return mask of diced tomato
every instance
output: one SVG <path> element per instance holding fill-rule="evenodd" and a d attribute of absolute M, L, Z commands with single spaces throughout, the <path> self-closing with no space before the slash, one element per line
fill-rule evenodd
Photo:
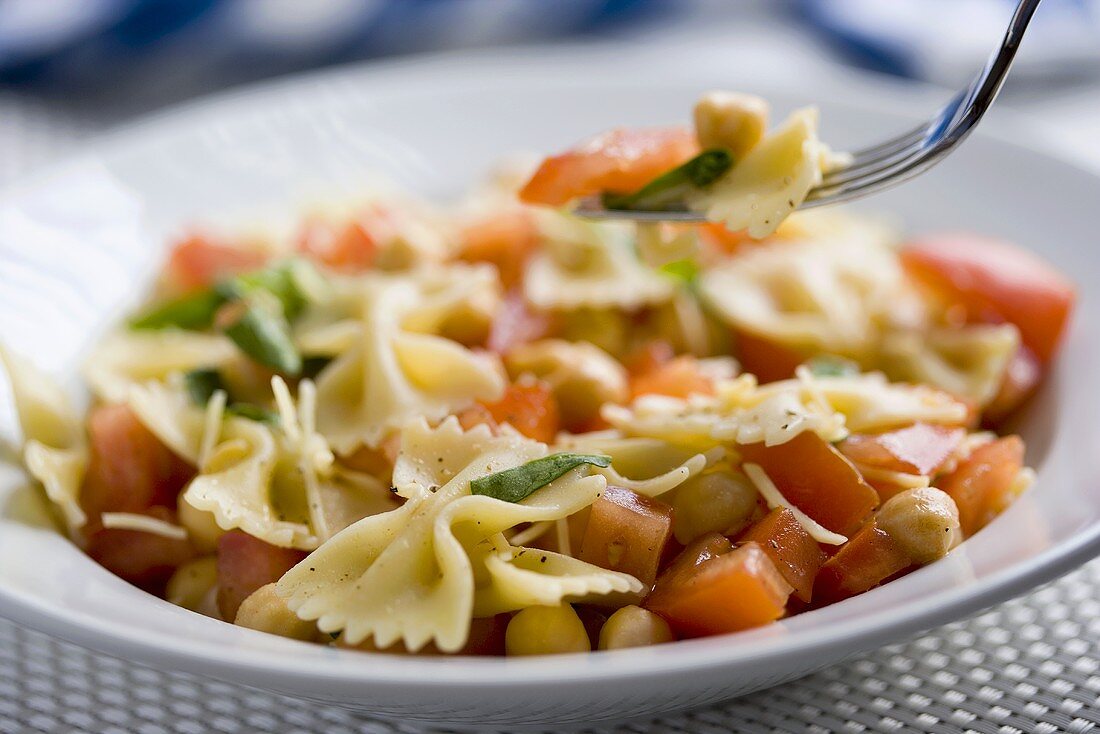
<path fill-rule="evenodd" d="M 865 525 L 834 555 L 823 565 L 814 582 L 814 603 L 830 604 L 864 592 L 880 584 L 913 565 L 912 559 L 890 535 L 871 521 Z"/>
<path fill-rule="evenodd" d="M 507 289 L 520 284 L 526 262 L 538 243 L 538 231 L 529 211 L 517 210 L 495 215 L 466 226 L 460 234 L 461 246 L 458 258 L 471 262 L 489 262 L 497 267 L 502 282 Z"/>
<path fill-rule="evenodd" d="M 169 282 L 179 290 L 190 290 L 208 287 L 227 277 L 262 267 L 268 258 L 266 253 L 241 246 L 213 241 L 205 236 L 193 235 L 177 243 L 172 252 L 166 270 Z"/>
<path fill-rule="evenodd" d="M 823 526 L 844 536 L 854 533 L 880 502 L 875 490 L 866 482 L 850 460 L 813 432 L 805 431 L 786 443 L 768 447 L 761 443 L 739 446 L 744 462 L 759 464 L 786 499 Z"/>
<path fill-rule="evenodd" d="M 657 394 L 680 398 L 685 398 L 693 394 L 710 395 L 714 393 L 714 384 L 712 379 L 700 371 L 697 359 L 693 356 L 686 355 L 675 358 L 647 372 L 631 375 L 630 384 L 632 397 L 648 394 Z"/>
<path fill-rule="evenodd" d="M 698 153 L 698 145 L 691 130 L 683 127 L 641 129 L 614 129 L 589 140 L 563 154 L 547 158 L 519 193 L 520 199 L 526 203 L 561 206 L 575 198 L 607 191 L 625 193 L 637 190 L 658 176 L 682 164 Z"/>
<path fill-rule="evenodd" d="M 772 510 L 768 515 L 745 531 L 738 539 L 743 542 L 756 542 L 770 557 L 800 600 L 808 603 L 811 599 L 815 576 L 828 557 L 820 546 L 801 525 L 789 509 L 780 507 Z"/>
<path fill-rule="evenodd" d="M 790 347 L 784 346 L 742 330 L 735 329 L 733 334 L 736 347 L 736 354 L 744 371 L 755 375 L 761 383 L 768 383 L 793 377 L 796 368 L 805 361 L 805 356 Z"/>
<path fill-rule="evenodd" d="M 1042 378 L 1042 366 L 1031 350 L 1023 345 L 1013 356 L 1006 369 L 1005 374 L 997 394 L 985 408 L 982 415 L 982 423 L 991 427 L 997 427 L 1010 417 L 1034 394 Z"/>
<path fill-rule="evenodd" d="M 353 470 L 381 476 L 391 474 L 400 448 L 400 434 L 394 434 L 386 438 L 377 448 L 361 446 L 349 455 L 341 457 L 341 463 Z"/>
<path fill-rule="evenodd" d="M 471 619 L 469 635 L 466 645 L 454 654 L 476 656 L 503 656 L 505 652 L 505 634 L 510 615 L 506 614 L 499 614 L 491 617 Z"/>
<path fill-rule="evenodd" d="M 175 570 L 196 555 L 195 549 L 187 539 L 170 538 L 150 532 L 118 528 L 104 528 L 97 518 L 84 529 L 86 540 L 86 550 L 90 557 L 108 570 L 131 583 L 153 593 L 160 593 Z M 139 513 L 174 524 L 176 520 L 174 512 L 164 507 L 151 507 Z"/>
<path fill-rule="evenodd" d="M 706 636 L 738 631 L 766 624 L 782 617 L 792 589 L 771 559 L 758 544 L 749 542 L 725 554 L 718 555 L 691 567 L 689 572 L 661 576 L 653 592 L 644 602 L 645 607 L 665 618 L 676 632 L 685 636 Z"/>
<path fill-rule="evenodd" d="M 1011 435 L 977 447 L 965 461 L 961 462 L 957 469 L 937 482 L 937 486 L 951 496 L 958 507 L 962 531 L 967 538 L 982 528 L 1008 506 L 1014 498 L 1012 491 L 1016 479 L 1023 465 L 1024 445 L 1019 436 Z"/>
<path fill-rule="evenodd" d="M 545 314 L 535 312 L 529 309 L 521 293 L 516 289 L 506 295 L 493 319 L 487 341 L 488 350 L 498 354 L 503 354 L 516 346 L 543 338 L 550 332 L 550 318 Z"/>
<path fill-rule="evenodd" d="M 739 254 L 748 248 L 757 246 L 759 242 L 748 235 L 747 230 L 731 231 L 723 223 L 709 222 L 699 226 L 699 232 L 705 242 L 709 243 L 725 255 L 734 255 Z"/>
<path fill-rule="evenodd" d="M 963 308 L 969 322 L 991 323 L 1010 322 L 1019 328 L 1024 344 L 1031 349 L 1042 364 L 1047 364 L 1053 358 L 1066 327 L 1075 299 L 1075 288 L 1067 278 L 1033 253 L 1003 241 L 967 234 L 947 234 L 910 243 L 901 252 L 901 259 L 908 273 L 950 304 Z"/>
<path fill-rule="evenodd" d="M 245 599 L 262 586 L 278 581 L 288 570 L 306 557 L 306 553 L 298 550 L 278 547 L 267 543 L 239 530 L 232 530 L 219 537 L 217 548 L 217 576 L 218 580 L 217 603 L 223 620 L 231 621 L 235 619 L 239 606 Z"/>
<path fill-rule="evenodd" d="M 350 271 L 360 271 L 369 269 L 373 264 L 378 251 L 378 243 L 360 222 L 351 221 L 336 225 L 319 221 L 308 222 L 299 238 L 298 251 L 319 262 L 332 268 Z"/>
<path fill-rule="evenodd" d="M 556 436 L 561 424 L 560 411 L 551 389 L 546 383 L 539 381 L 520 381 L 509 386 L 501 399 L 493 403 L 480 404 L 495 424 L 507 423 L 527 437 L 546 443 L 552 442 Z M 467 427 L 468 417 L 465 421 L 460 415 L 460 422 Z"/>
<path fill-rule="evenodd" d="M 607 569 L 632 575 L 648 587 L 655 581 L 660 560 L 672 531 L 672 507 L 661 501 L 638 494 L 628 489 L 608 485 L 600 498 L 593 503 L 578 557 L 582 560 Z"/>
<path fill-rule="evenodd" d="M 711 559 L 729 552 L 733 549 L 733 544 L 728 538 L 718 533 L 709 533 L 698 538 L 683 548 L 672 560 L 660 575 L 661 583 L 683 583 L 694 574 L 694 567 Z"/>
<path fill-rule="evenodd" d="M 883 470 L 911 474 L 932 475 L 950 458 L 966 435 L 965 429 L 921 423 L 917 423 L 909 427 L 878 434 L 853 434 L 839 444 L 839 451 L 856 463 Z"/>
<path fill-rule="evenodd" d="M 90 459 L 81 492 L 81 506 L 90 517 L 95 518 L 102 512 L 120 512 L 143 513 L 156 506 L 174 509 L 179 493 L 195 474 L 194 468 L 177 456 L 150 431 L 125 404 L 96 406 L 88 415 L 88 433 L 90 448 Z"/>
<path fill-rule="evenodd" d="M 655 371 L 672 360 L 675 356 L 675 352 L 671 344 L 663 340 L 651 340 L 638 347 L 625 357 L 623 361 L 624 366 L 630 375 L 643 375 Z"/>

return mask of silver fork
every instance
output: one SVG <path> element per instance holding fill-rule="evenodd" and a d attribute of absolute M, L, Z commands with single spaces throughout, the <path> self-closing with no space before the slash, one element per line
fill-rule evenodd
<path fill-rule="evenodd" d="M 854 200 L 893 187 L 926 171 L 951 153 L 973 130 L 997 97 L 1015 57 L 1022 37 L 1041 0 L 1020 0 L 1001 43 L 982 70 L 968 86 L 919 127 L 886 142 L 852 153 L 848 164 L 825 174 L 821 183 L 810 191 L 800 208 L 806 209 Z M 703 214 L 691 211 L 655 211 L 609 210 L 603 207 L 598 197 L 583 199 L 572 211 L 579 216 L 595 219 L 624 219 L 641 221 L 703 222 Z"/>

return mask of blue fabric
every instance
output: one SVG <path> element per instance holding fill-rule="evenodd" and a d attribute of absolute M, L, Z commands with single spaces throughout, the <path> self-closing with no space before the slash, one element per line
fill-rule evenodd
<path fill-rule="evenodd" d="M 176 68 L 190 65 L 209 75 L 255 76 L 345 60 L 463 45 L 522 42 L 598 30 L 608 24 L 628 22 L 668 10 L 677 0 L 0 0 L 0 83 L 35 85 L 76 85 L 86 88 L 109 86 L 134 74 L 140 66 Z"/>
<path fill-rule="evenodd" d="M 797 0 L 801 15 L 818 33 L 851 62 L 883 72 L 956 84 L 974 73 L 1002 36 L 1018 0 Z M 1056 73 L 1077 74 L 1100 68 L 1100 0 L 1045 0 L 1038 10 L 1021 47 L 1018 69 L 1031 69 L 1048 76 Z"/>

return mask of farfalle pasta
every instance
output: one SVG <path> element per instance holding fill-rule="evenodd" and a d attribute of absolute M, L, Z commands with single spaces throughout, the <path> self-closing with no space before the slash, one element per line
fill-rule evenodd
<path fill-rule="evenodd" d="M 767 104 L 752 96 L 717 92 L 699 102 L 692 128 L 616 129 L 521 173 L 515 167 L 452 208 L 393 194 L 308 213 L 299 231 L 269 236 L 191 235 L 175 249 L 146 306 L 100 340 L 83 370 L 91 401 L 83 416 L 51 379 L 9 348 L 1 352 L 23 433 L 22 459 L 72 539 L 97 563 L 173 604 L 241 626 L 316 644 L 395 654 L 523 655 L 609 648 L 736 632 L 847 599 L 939 558 L 993 521 L 1032 481 L 1021 438 L 996 432 L 1029 399 L 1051 366 L 1074 301 L 1073 285 L 1046 264 L 1008 244 L 960 234 L 909 239 L 880 222 L 836 211 L 795 211 L 830 167 L 845 164 L 818 137 L 816 111 L 803 108 L 770 131 Z M 698 209 L 715 221 L 704 225 L 593 223 L 570 214 L 570 202 L 588 195 L 618 209 Z"/>

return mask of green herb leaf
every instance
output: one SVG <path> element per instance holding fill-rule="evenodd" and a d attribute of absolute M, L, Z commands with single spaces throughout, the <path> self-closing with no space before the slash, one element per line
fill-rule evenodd
<path fill-rule="evenodd" d="M 192 402 L 199 406 L 205 406 L 217 390 L 223 390 L 228 393 L 220 374 L 217 370 L 209 369 L 199 369 L 185 373 L 185 387 Z"/>
<path fill-rule="evenodd" d="M 842 377 L 858 375 L 861 371 L 858 364 L 840 356 L 828 354 L 821 354 L 813 357 L 805 363 L 809 367 L 811 374 L 817 377 Z"/>
<path fill-rule="evenodd" d="M 470 485 L 472 494 L 487 496 L 509 502 L 520 502 L 541 487 L 545 486 L 574 468 L 586 464 L 605 468 L 611 464 L 611 458 L 604 455 L 591 455 L 568 453 L 559 453 L 535 460 L 514 468 L 495 473 L 472 481 Z"/>
<path fill-rule="evenodd" d="M 704 151 L 684 164 L 661 175 L 632 194 L 618 194 L 605 192 L 601 201 L 606 209 L 660 211 L 681 210 L 685 208 L 684 197 L 693 190 L 705 189 L 724 175 L 734 164 L 733 158 L 729 151 L 717 148 Z"/>
<path fill-rule="evenodd" d="M 322 299 L 328 284 L 322 275 L 306 260 L 295 258 L 255 271 L 237 276 L 218 285 L 217 290 L 228 299 L 237 299 L 246 298 L 260 290 L 269 293 L 278 300 L 287 319 L 293 322 L 311 302 Z"/>
<path fill-rule="evenodd" d="M 226 407 L 225 412 L 228 414 L 259 422 L 274 424 L 279 421 L 279 417 L 277 413 L 257 405 L 249 403 L 234 403 Z"/>
<path fill-rule="evenodd" d="M 259 363 L 286 375 L 297 376 L 302 371 L 302 358 L 293 342 L 287 320 L 280 312 L 277 305 L 269 303 L 270 295 L 265 298 L 259 293 L 253 293 L 249 299 L 247 306 L 239 318 L 224 329 L 224 333 L 247 355 Z"/>
<path fill-rule="evenodd" d="M 695 260 L 689 259 L 684 259 L 667 263 L 659 267 L 658 271 L 669 276 L 685 285 L 690 285 L 694 284 L 700 272 L 699 264 Z"/>
<path fill-rule="evenodd" d="M 137 330 L 157 330 L 169 328 L 177 328 L 189 330 L 204 330 L 212 325 L 216 312 L 227 300 L 223 294 L 214 290 L 201 290 L 160 304 L 131 320 L 130 327 Z"/>

